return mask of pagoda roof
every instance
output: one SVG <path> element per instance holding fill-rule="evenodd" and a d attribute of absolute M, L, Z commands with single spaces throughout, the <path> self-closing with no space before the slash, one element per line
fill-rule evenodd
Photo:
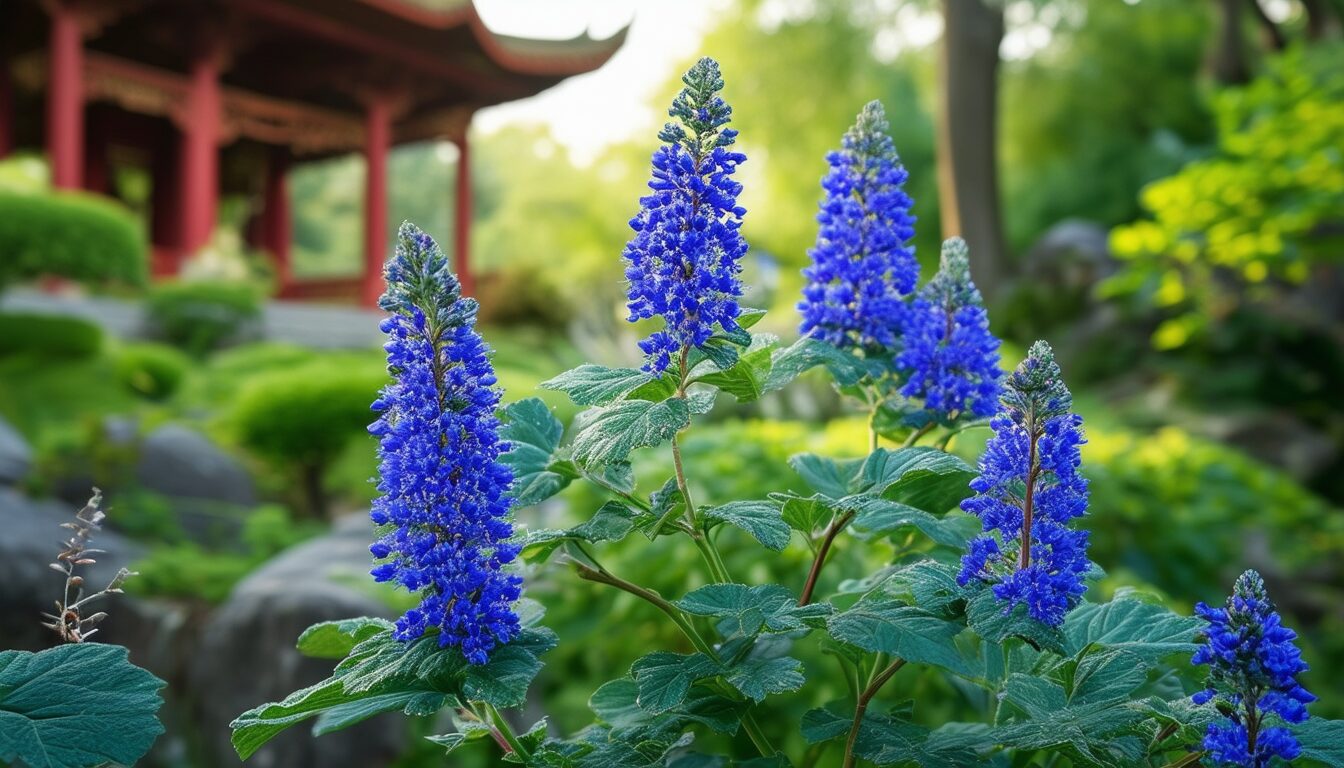
<path fill-rule="evenodd" d="M 115 101 L 131 111 L 167 112 L 205 44 L 221 43 L 220 69 L 227 100 L 245 116 L 238 123 L 275 143 L 285 143 L 285 131 L 268 130 L 267 122 L 343 122 L 339 133 L 353 140 L 369 97 L 381 95 L 396 103 L 393 139 L 399 143 L 457 134 L 478 108 L 535 95 L 571 76 L 591 71 L 606 63 L 624 42 L 628 27 L 602 40 L 584 34 L 567 40 L 531 39 L 495 33 L 484 24 L 472 0 L 65 0 L 78 6 L 88 19 L 85 44 L 91 71 L 89 99 Z M 21 83 L 41 87 L 47 19 L 39 0 L 11 4 L 0 37 L 0 50 L 8 49 Z M 335 138 L 308 152 L 340 151 L 348 141 Z"/>

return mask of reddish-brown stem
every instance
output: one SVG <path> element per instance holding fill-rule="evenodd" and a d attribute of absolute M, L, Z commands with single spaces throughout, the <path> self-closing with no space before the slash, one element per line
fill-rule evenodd
<path fill-rule="evenodd" d="M 818 579 L 834 540 L 853 518 L 855 513 L 851 510 L 833 521 L 824 534 L 822 541 L 810 570 L 798 602 L 799 606 L 807 605 L 811 600 Z"/>
<path fill-rule="evenodd" d="M 854 754 L 854 748 L 861 729 L 862 721 L 868 705 L 885 683 L 906 664 L 905 660 L 897 658 L 872 680 L 857 699 L 854 718 L 847 738 L 844 759 L 844 768 L 853 768 L 856 758 Z"/>
<path fill-rule="evenodd" d="M 1020 556 L 1019 561 L 1021 570 L 1029 567 L 1031 559 L 1033 504 L 1034 489 L 1040 470 L 1037 459 L 1037 447 L 1038 437 L 1035 433 L 1034 420 L 1029 417 L 1027 421 L 1029 436 L 1029 467 L 1026 483 L 1023 508 L 1023 523 Z"/>

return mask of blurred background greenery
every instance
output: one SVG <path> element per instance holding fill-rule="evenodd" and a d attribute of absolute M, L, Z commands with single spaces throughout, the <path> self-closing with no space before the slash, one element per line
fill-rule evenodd
<path fill-rule="evenodd" d="M 972 257 L 1010 366 L 1035 337 L 1054 343 L 1088 429 L 1084 469 L 1092 481 L 1092 556 L 1107 572 L 1101 593 L 1129 583 L 1164 595 L 1180 610 L 1221 598 L 1244 567 L 1260 568 L 1291 625 L 1303 632 L 1319 714 L 1344 717 L 1344 409 L 1344 4 L 1336 0 L 1039 0 L 1006 3 L 734 0 L 715 4 L 695 53 L 720 59 L 744 153 L 748 304 L 772 310 L 761 327 L 789 338 L 796 333 L 795 303 L 814 229 L 823 158 L 867 99 L 884 101 L 918 214 L 917 254 L 929 266 L 953 206 L 963 228 L 997 227 L 1002 247 L 989 243 Z M 229 598 L 232 587 L 288 547 L 325 532 L 333 519 L 367 510 L 375 466 L 367 406 L 386 375 L 378 348 L 332 350 L 268 340 L 266 259 L 239 246 L 243 215 L 223 216 L 205 279 L 145 286 L 144 226 L 134 205 L 48 194 L 40 156 L 0 160 L 0 291 L 54 273 L 144 307 L 148 333 L 120 333 L 91 322 L 0 305 L 0 414 L 33 450 L 24 492 L 74 501 L 94 483 L 110 491 L 112 526 L 139 547 L 132 595 L 187 604 L 198 618 Z M 647 104 L 613 92 L 607 97 L 650 117 L 649 127 L 580 157 L 544 123 L 507 122 L 476 130 L 474 257 L 484 324 L 507 401 L 540 395 L 567 421 L 576 409 L 536 384 L 583 360 L 622 365 L 637 360 L 633 331 L 623 324 L 620 252 L 647 175 L 655 123 L 689 60 L 669 62 Z M 685 448 L 691 481 L 706 504 L 802 486 L 785 461 L 800 450 L 847 457 L 866 450 L 865 426 L 820 382 L 807 377 L 791 390 L 743 409 L 723 403 L 688 435 Z M 648 647 L 677 648 L 682 640 L 651 610 L 553 567 L 528 580 L 561 640 L 538 684 L 554 726 L 569 732 L 588 723 L 587 695 Z M 296 276 L 350 275 L 360 269 L 362 160 L 350 156 L 299 167 L 291 178 Z M 183 518 L 179 503 L 137 468 L 150 437 L 169 424 L 189 427 L 242 467 L 256 492 Z M 450 243 L 454 152 L 432 142 L 396 148 L 390 165 L 392 225 L 408 218 Z M 978 86 L 955 77 L 987 80 L 998 107 L 979 115 L 998 154 L 987 170 L 939 167 L 959 141 L 938 131 L 954 102 Z M 694 553 L 630 537 L 604 559 L 625 577 L 675 595 L 699 583 Z M 801 547 L 767 561 L 729 533 L 726 556 L 735 575 L 796 585 L 807 565 Z M 860 545 L 842 544 L 829 586 L 882 565 L 903 542 Z M 518 514 L 531 526 L 580 520 L 601 502 L 577 485 L 556 504 Z M 948 78 L 942 56 L 969 55 L 965 24 L 987 24 L 992 67 Z M 900 695 L 940 702 L 947 716 L 968 716 L 975 703 L 929 675 Z M 636 469 L 650 491 L 667 475 L 667 457 L 645 456 Z M 429 743 L 414 743 L 401 764 L 439 764 Z M 979 181 L 996 210 L 946 189 Z M 986 436 L 968 432 L 954 449 L 973 462 Z M 830 667 L 815 646 L 803 658 L 818 675 Z M 815 701 L 796 701 L 796 716 L 828 697 L 822 685 Z"/>

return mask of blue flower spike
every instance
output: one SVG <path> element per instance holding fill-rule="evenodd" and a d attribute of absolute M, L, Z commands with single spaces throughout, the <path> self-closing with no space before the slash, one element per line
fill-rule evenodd
<path fill-rule="evenodd" d="M 908 377 L 901 393 L 906 397 L 923 399 L 927 409 L 950 419 L 966 414 L 981 418 L 994 416 L 1001 389 L 1000 340 L 990 332 L 987 313 L 980 294 L 971 279 L 968 247 L 962 239 L 953 237 L 943 242 L 940 270 L 919 292 L 906 315 L 903 348 L 895 363 Z"/>
<path fill-rule="evenodd" d="M 1085 590 L 1084 577 L 1090 567 L 1087 557 L 1088 532 L 1069 528 L 1070 521 L 1087 513 L 1088 484 L 1079 472 L 1081 444 L 1085 443 L 1079 416 L 1070 412 L 1072 401 L 1049 344 L 1037 340 L 1020 366 L 1007 378 L 998 415 L 990 422 L 993 432 L 979 466 L 980 475 L 970 483 L 976 494 L 962 503 L 962 509 L 981 518 L 985 533 L 970 542 L 957 580 L 964 586 L 976 581 L 989 582 L 996 598 L 1006 604 L 1006 611 L 1025 604 L 1030 617 L 1050 626 L 1059 626 Z"/>
<path fill-rule="evenodd" d="M 821 182 L 824 194 L 817 217 L 820 226 L 815 246 L 810 252 L 813 263 L 802 271 L 807 281 L 799 307 L 802 317 L 799 334 L 819 338 L 839 348 L 879 352 L 898 345 L 906 297 L 915 289 L 919 269 L 912 246 L 906 244 L 914 235 L 915 217 L 910 213 L 913 202 L 902 187 L 909 175 L 898 159 L 882 104 L 873 100 L 859 113 L 856 124 L 844 134 L 841 148 L 826 155 L 830 169 Z"/>
<path fill-rule="evenodd" d="M 661 316 L 665 326 L 638 344 L 647 358 L 643 369 L 661 376 L 675 358 L 708 341 L 717 325 L 727 332 L 738 332 L 741 260 L 748 247 L 739 230 L 746 210 L 736 204 L 742 185 L 730 178 L 746 155 L 729 150 L 738 132 L 726 127 L 733 110 L 718 94 L 724 85 L 717 62 L 703 57 L 682 77 L 685 86 L 675 98 L 668 113 L 675 120 L 666 124 L 658 136 L 664 143 L 652 156 L 651 194 L 640 199 L 641 209 L 629 223 L 635 234 L 625 247 L 629 322 Z"/>
<path fill-rule="evenodd" d="M 406 642 L 436 631 L 440 646 L 457 646 L 471 664 L 485 664 L 492 650 L 517 636 L 521 624 L 513 608 L 520 595 L 521 579 L 506 568 L 517 556 L 507 492 L 513 479 L 510 469 L 499 461 L 508 444 L 501 441 L 495 410 L 500 398 L 488 348 L 475 329 L 476 301 L 465 297 L 443 251 L 427 234 L 408 222 L 400 228 L 395 253 L 385 266 L 386 290 L 378 305 L 390 315 L 381 323 L 392 381 L 371 407 L 381 414 L 368 430 L 380 438 L 378 497 L 370 516 L 382 528 L 370 551 L 382 562 L 371 571 L 376 581 L 391 581 L 421 596 L 421 603 L 396 621 L 395 637 Z"/>
<path fill-rule="evenodd" d="M 1231 596 L 1224 607 L 1214 608 L 1200 602 L 1195 612 L 1209 624 L 1191 662 L 1209 667 L 1206 689 L 1194 695 L 1195 704 L 1213 703 L 1225 718 L 1209 725 L 1203 742 L 1209 764 L 1221 768 L 1267 768 L 1277 759 L 1294 760 L 1302 750 L 1291 730 L 1275 723 L 1300 724 L 1308 718 L 1306 706 L 1317 698 L 1300 685 L 1296 677 L 1309 669 L 1294 642 L 1297 633 L 1283 625 L 1258 572 L 1249 569 L 1236 580 Z"/>

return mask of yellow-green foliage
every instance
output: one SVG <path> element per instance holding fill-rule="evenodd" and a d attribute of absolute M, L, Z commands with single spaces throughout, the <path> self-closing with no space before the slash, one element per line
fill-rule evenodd
<path fill-rule="evenodd" d="M 115 354 L 117 378 L 120 384 L 132 393 L 150 400 L 165 400 L 178 390 L 191 365 L 191 360 L 173 347 L 149 343 L 125 344 Z"/>
<path fill-rule="evenodd" d="M 1114 229 L 1111 238 L 1112 250 L 1129 264 L 1108 288 L 1115 293 L 1137 292 L 1154 306 L 1177 310 L 1153 335 L 1158 348 L 1178 348 L 1213 319 L 1235 308 L 1238 295 L 1263 296 L 1275 281 L 1303 282 L 1316 262 L 1337 255 L 1341 237 L 1328 234 L 1324 225 L 1344 219 L 1344 69 L 1338 66 L 1344 46 L 1323 43 L 1310 49 L 1294 49 L 1271 61 L 1265 74 L 1246 86 L 1220 92 L 1215 99 L 1218 133 L 1217 154 L 1191 163 L 1175 175 L 1150 184 L 1141 193 L 1141 204 L 1152 217 Z M 1230 277 L 1240 287 L 1234 292 L 1222 287 Z"/>
<path fill-rule="evenodd" d="M 0 289 L 10 284 L 47 276 L 58 276 L 90 284 L 115 283 L 138 285 L 144 283 L 147 249 L 140 225 L 129 211 L 115 201 L 94 195 L 70 192 L 51 193 L 37 192 L 19 193 L 0 189 Z"/>

